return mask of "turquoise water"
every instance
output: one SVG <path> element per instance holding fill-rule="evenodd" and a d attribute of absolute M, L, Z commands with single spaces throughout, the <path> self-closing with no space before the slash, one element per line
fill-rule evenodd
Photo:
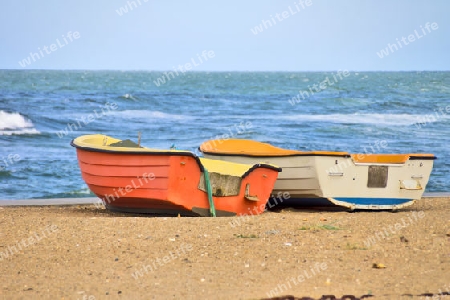
<path fill-rule="evenodd" d="M 197 147 L 206 139 L 231 137 L 254 139 L 289 149 L 342 151 L 366 153 L 406 153 L 411 152 L 432 153 L 437 156 L 427 192 L 450 192 L 449 158 L 450 132 L 450 72 L 328 72 L 302 73 L 276 72 L 217 72 L 213 73 L 203 72 L 182 73 L 101 71 L 48 71 L 34 70 L 26 71 L 0 70 L 0 199 L 24 199 L 92 196 L 81 178 L 74 149 L 69 144 L 72 139 L 82 134 L 101 133 L 124 139 L 129 138 L 137 140 L 138 132 L 142 132 L 142 144 L 148 147 L 166 149 L 174 145 L 178 148 L 197 152 Z"/>

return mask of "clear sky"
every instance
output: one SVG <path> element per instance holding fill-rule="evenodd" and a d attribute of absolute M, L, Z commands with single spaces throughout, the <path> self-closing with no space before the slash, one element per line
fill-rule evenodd
<path fill-rule="evenodd" d="M 0 69 L 102 69 L 125 70 L 168 70 L 190 63 L 193 71 L 281 71 L 384 70 L 450 70 L 450 0 L 318 0 L 237 0 L 221 1 L 199 0 L 181 1 L 165 0 L 47 0 L 43 1 L 23 0 L 19 1 L 3 1 L 0 13 Z"/>

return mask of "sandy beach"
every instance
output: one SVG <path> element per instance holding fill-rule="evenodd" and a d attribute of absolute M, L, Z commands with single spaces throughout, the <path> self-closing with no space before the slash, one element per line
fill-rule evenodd
<path fill-rule="evenodd" d="M 154 217 L 113 213 L 88 204 L 60 206 L 0 206 L 0 299 L 260 299 L 293 295 L 298 298 L 307 297 L 318 299 L 324 295 L 335 295 L 337 299 L 345 295 L 353 295 L 357 298 L 367 295 L 373 295 L 369 299 L 428 299 L 449 299 L 450 289 L 450 202 L 447 197 L 423 198 L 410 207 L 398 212 L 354 212 L 287 208 L 252 217 L 216 218 Z"/>

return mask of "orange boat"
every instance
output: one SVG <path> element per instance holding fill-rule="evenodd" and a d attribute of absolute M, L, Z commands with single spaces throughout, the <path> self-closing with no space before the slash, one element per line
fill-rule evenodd
<path fill-rule="evenodd" d="M 256 214 L 262 213 L 269 198 L 278 175 L 281 169 L 272 165 L 264 164 L 241 164 L 210 159 L 200 158 L 190 151 L 170 150 L 159 150 L 143 147 L 129 140 L 124 141 L 107 136 L 97 134 L 80 136 L 72 141 L 71 145 L 76 148 L 79 165 L 83 179 L 91 191 L 98 196 L 109 210 L 126 212 L 196 216 L 226 216 Z"/>

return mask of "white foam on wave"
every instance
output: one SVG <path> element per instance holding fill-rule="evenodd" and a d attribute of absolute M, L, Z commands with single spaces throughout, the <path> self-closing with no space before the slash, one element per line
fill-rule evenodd
<path fill-rule="evenodd" d="M 162 120 L 160 119 L 175 120 L 189 120 L 193 118 L 192 116 L 181 115 L 175 114 L 170 114 L 158 111 L 140 110 L 125 110 L 123 111 L 119 111 L 113 112 L 110 114 L 117 116 L 118 116 L 129 119 L 143 119 L 148 120 L 155 119 Z"/>
<path fill-rule="evenodd" d="M 139 100 L 136 98 L 131 94 L 127 94 L 129 93 L 122 95 L 121 98 L 135 100 Z"/>
<path fill-rule="evenodd" d="M 297 115 L 285 116 L 284 119 L 301 122 L 324 122 L 346 124 L 371 124 L 383 126 L 384 125 L 393 125 L 408 126 L 423 122 L 429 119 L 428 123 L 438 122 L 439 118 L 426 118 L 426 114 L 422 115 L 396 114 L 327 114 L 323 115 Z M 440 115 L 440 119 L 446 119 L 449 117 Z"/>
<path fill-rule="evenodd" d="M 0 135 L 11 135 L 34 134 L 39 134 L 40 132 L 35 129 L 33 123 L 20 114 L 16 112 L 9 113 L 2 110 L 0 110 Z"/>

